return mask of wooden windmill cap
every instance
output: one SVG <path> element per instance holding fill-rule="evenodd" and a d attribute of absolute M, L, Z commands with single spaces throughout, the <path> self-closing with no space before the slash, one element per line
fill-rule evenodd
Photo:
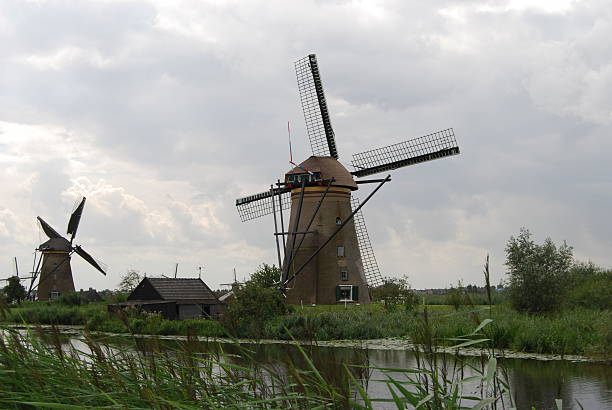
<path fill-rule="evenodd" d="M 334 178 L 335 182 L 331 185 L 346 187 L 356 191 L 358 188 L 350 173 L 342 164 L 332 157 L 311 156 L 300 164 L 300 167 L 312 172 L 320 172 L 323 180 Z M 298 167 L 294 167 L 291 171 L 287 172 L 286 177 L 292 174 L 302 174 L 306 171 Z"/>
<path fill-rule="evenodd" d="M 39 246 L 39 250 L 44 251 L 42 252 L 48 251 L 69 252 L 72 248 L 70 242 L 62 237 L 57 238 L 52 238 L 48 240 Z"/>

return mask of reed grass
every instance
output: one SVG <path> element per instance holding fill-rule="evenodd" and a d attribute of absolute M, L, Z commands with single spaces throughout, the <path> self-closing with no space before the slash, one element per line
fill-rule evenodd
<path fill-rule="evenodd" d="M 469 333 L 471 329 L 488 316 L 494 322 L 488 329 L 490 339 L 486 344 L 491 347 L 510 349 L 522 352 L 555 354 L 590 355 L 601 356 L 609 358 L 612 354 L 612 311 L 597 311 L 585 309 L 576 309 L 564 311 L 553 315 L 527 315 L 519 313 L 503 305 L 486 310 L 486 315 L 482 308 L 467 309 L 456 312 L 429 310 L 430 322 L 436 333 L 439 344 L 448 344 L 446 339 Z M 347 312 L 322 312 L 318 314 L 296 312 L 270 321 L 263 330 L 262 337 L 276 339 L 289 339 L 293 337 L 306 340 L 334 340 L 371 339 L 393 337 L 410 337 L 416 328 L 421 312 L 345 311 Z"/>
<path fill-rule="evenodd" d="M 55 330 L 46 341 L 33 332 L 20 333 L 10 329 L 2 329 L 0 341 L 0 408 L 155 408 L 159 409 L 226 408 L 326 408 L 335 409 L 349 408 L 376 409 L 381 403 L 403 409 L 408 405 L 422 409 L 459 408 L 466 406 L 500 406 L 503 399 L 510 400 L 509 389 L 497 369 L 495 359 L 487 359 L 484 371 L 475 367 L 476 375 L 468 380 L 462 378 L 464 362 L 443 363 L 435 358 L 435 348 L 430 343 L 424 353 L 422 364 L 413 369 L 375 368 L 384 375 L 391 398 L 373 397 L 366 392 L 367 373 L 374 368 L 345 365 L 340 379 L 331 379 L 317 368 L 308 353 L 298 346 L 301 362 L 290 360 L 281 367 L 257 361 L 250 351 L 240 347 L 239 355 L 205 352 L 191 337 L 174 349 L 162 349 L 159 342 L 133 338 L 128 346 L 103 344 L 86 333 L 82 339 L 88 348 L 81 349 L 61 343 L 61 335 Z M 464 383 L 480 381 L 481 388 L 475 393 L 465 393 Z"/>

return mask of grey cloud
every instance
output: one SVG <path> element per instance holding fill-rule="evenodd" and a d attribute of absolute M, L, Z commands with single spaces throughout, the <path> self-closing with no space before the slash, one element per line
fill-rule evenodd
<path fill-rule="evenodd" d="M 352 153 L 412 138 L 441 128 L 454 127 L 463 155 L 393 172 L 393 181 L 365 209 L 375 249 L 380 250 L 381 265 L 392 273 L 409 264 L 415 282 L 425 286 L 443 286 L 460 274 L 472 282 L 479 280 L 480 254 L 492 251 L 497 272 L 503 272 L 503 244 L 522 225 L 574 244 L 577 254 L 608 266 L 612 261 L 603 249 L 610 244 L 607 210 L 612 202 L 609 160 L 612 104 L 608 90 L 612 80 L 612 56 L 608 44 L 612 26 L 606 2 L 576 2 L 567 11 L 551 13 L 537 8 L 504 10 L 504 3 L 483 1 L 389 2 L 379 6 L 351 2 L 273 3 L 213 5 L 192 1 L 166 5 L 142 1 L 123 3 L 10 3 L 1 11 L 10 28 L 0 32 L 5 49 L 0 66 L 0 119 L 8 122 L 62 126 L 92 152 L 92 158 L 82 155 L 85 167 L 75 167 L 59 153 L 57 168 L 43 163 L 20 172 L 42 172 L 47 179 L 37 179 L 32 201 L 42 201 L 53 219 L 63 221 L 70 181 L 86 173 L 93 185 L 102 179 L 116 189 L 95 199 L 109 206 L 106 214 L 91 201 L 86 211 L 81 241 L 93 244 L 119 268 L 135 264 L 151 271 L 180 257 L 195 266 L 201 258 L 221 275 L 235 264 L 244 271 L 256 266 L 258 256 L 276 262 L 270 219 L 240 224 L 232 202 L 239 195 L 263 190 L 288 169 L 286 121 L 292 122 L 294 154 L 297 158 L 309 155 L 291 62 L 309 52 L 317 52 L 342 162 L 348 164 Z M 126 206 L 126 195 L 140 202 L 141 208 Z M 161 219 L 156 231 L 150 229 L 156 214 Z M 11 208 L 23 220 L 33 216 Z M 218 221 L 208 227 L 200 224 L 206 218 Z"/>

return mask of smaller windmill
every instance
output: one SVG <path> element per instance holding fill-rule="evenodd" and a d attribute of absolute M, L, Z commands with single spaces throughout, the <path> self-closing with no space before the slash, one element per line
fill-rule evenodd
<path fill-rule="evenodd" d="M 37 219 L 44 233 L 48 236 L 49 240 L 41 244 L 36 250 L 41 253 L 37 268 L 34 272 L 30 285 L 29 294 L 36 289 L 38 296 L 38 300 L 46 300 L 54 298 L 64 293 L 75 291 L 74 282 L 70 262 L 72 254 L 76 253 L 101 273 L 106 275 L 105 268 L 80 246 L 73 244 L 81 218 L 86 198 L 83 197 L 71 214 L 67 230 L 68 240 L 60 234 L 38 215 Z M 38 285 L 34 286 L 34 281 L 39 277 Z"/>
<path fill-rule="evenodd" d="M 20 281 L 24 281 L 28 279 L 31 279 L 31 277 L 26 277 L 20 276 L 19 271 L 18 265 L 16 256 L 13 259 L 13 275 L 6 278 L 2 278 L 1 277 L 0 282 L 8 282 L 11 277 L 17 277 Z"/>

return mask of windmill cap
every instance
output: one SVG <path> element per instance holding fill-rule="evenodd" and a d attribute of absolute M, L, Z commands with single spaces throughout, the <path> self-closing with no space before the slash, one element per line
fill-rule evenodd
<path fill-rule="evenodd" d="M 336 180 L 331 184 L 334 186 L 340 186 L 349 188 L 354 191 L 358 189 L 357 185 L 349 171 L 338 161 L 332 157 L 311 156 L 300 164 L 299 166 L 286 173 L 285 178 L 292 174 L 302 174 L 305 172 L 302 168 L 312 172 L 321 172 L 321 178 L 325 180 L 333 178 Z"/>
<path fill-rule="evenodd" d="M 43 251 L 48 251 L 69 252 L 72 248 L 70 242 L 66 239 L 62 237 L 57 238 L 52 238 L 40 245 L 39 246 L 39 250 Z"/>

